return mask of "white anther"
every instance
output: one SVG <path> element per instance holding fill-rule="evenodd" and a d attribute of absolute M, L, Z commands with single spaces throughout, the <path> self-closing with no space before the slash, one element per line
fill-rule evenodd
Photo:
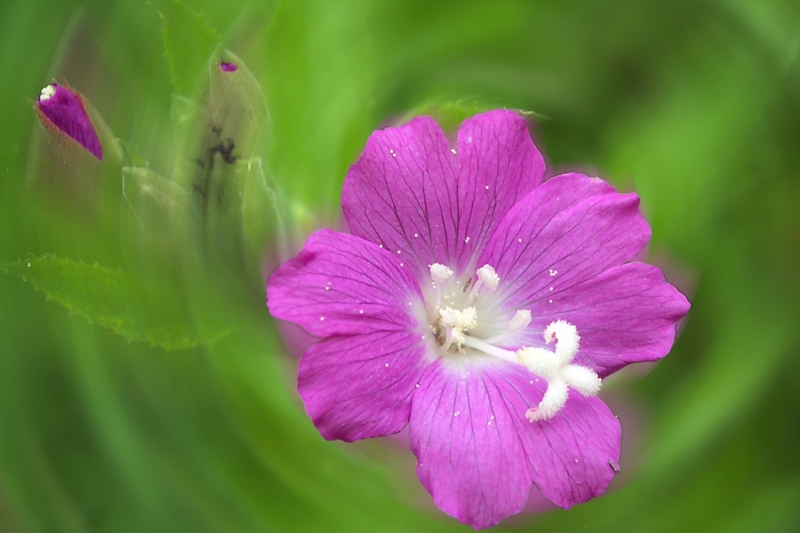
<path fill-rule="evenodd" d="M 443 283 L 453 275 L 453 271 L 448 267 L 442 264 L 435 263 L 430 266 L 431 277 L 434 281 L 438 283 Z"/>
<path fill-rule="evenodd" d="M 460 312 L 448 307 L 440 310 L 439 311 L 442 325 L 446 327 L 454 327 L 458 320 L 458 316 Z"/>
<path fill-rule="evenodd" d="M 512 331 L 517 331 L 521 330 L 525 328 L 530 324 L 531 320 L 531 314 L 530 310 L 518 310 L 515 315 L 511 320 L 508 325 L 508 329 Z"/>
<path fill-rule="evenodd" d="M 499 283 L 500 279 L 492 266 L 487 264 L 477 270 L 477 274 L 479 278 L 486 286 L 492 290 L 496 289 Z"/>
<path fill-rule="evenodd" d="M 477 312 L 475 307 L 468 307 L 461 312 L 463 322 L 461 327 L 466 330 L 474 328 L 477 324 Z"/>
<path fill-rule="evenodd" d="M 468 330 L 474 328 L 477 323 L 477 312 L 475 307 L 469 307 L 461 311 L 448 307 L 440 310 L 441 322 L 443 326 L 455 328 L 462 330 Z"/>
<path fill-rule="evenodd" d="M 51 98 L 56 92 L 56 87 L 54 84 L 50 84 L 42 89 L 40 94 L 39 101 L 45 101 Z"/>

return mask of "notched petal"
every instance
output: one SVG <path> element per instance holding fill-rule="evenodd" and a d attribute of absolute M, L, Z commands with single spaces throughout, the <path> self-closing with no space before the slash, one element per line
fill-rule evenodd
<path fill-rule="evenodd" d="M 410 425 L 412 450 L 418 458 L 417 472 L 423 485 L 430 491 L 435 502 L 442 510 L 477 529 L 489 527 L 524 508 L 533 484 L 556 505 L 566 508 L 604 493 L 614 474 L 608 463 L 618 464 L 620 449 L 620 425 L 605 404 L 597 398 L 585 398 L 575 391 L 569 391 L 565 406 L 549 420 L 531 420 L 525 415 L 530 408 L 539 404 L 547 387 L 546 382 L 534 377 L 523 367 L 509 363 L 462 365 L 456 368 L 436 361 L 424 372 L 420 388 L 413 400 Z"/>
<path fill-rule="evenodd" d="M 635 256 L 650 239 L 650 228 L 638 210 L 639 198 L 634 194 L 618 194 L 602 181 L 578 175 L 566 175 L 549 180 L 529 194 L 513 207 L 491 238 L 480 261 L 492 264 L 504 282 L 498 291 L 498 298 L 506 301 L 509 308 L 531 308 L 538 302 L 547 302 L 558 292 L 599 274 L 610 267 L 625 263 Z"/>
<path fill-rule="evenodd" d="M 421 301 L 420 289 L 400 260 L 377 245 L 354 236 L 329 230 L 320 230 L 311 236 L 302 250 L 295 258 L 283 264 L 270 276 L 267 291 L 267 306 L 274 317 L 296 323 L 314 336 L 351 335 L 376 331 L 412 331 L 420 328 L 414 311 Z"/>
<path fill-rule="evenodd" d="M 457 149 L 451 150 L 445 135 L 436 123 L 428 117 L 417 118 L 398 128 L 388 128 L 372 134 L 362 155 L 349 171 L 343 187 L 342 206 L 352 233 L 413 257 L 415 267 L 422 276 L 426 266 L 435 263 L 449 264 L 460 272 L 471 270 L 476 266 L 476 257 L 503 217 L 517 201 L 540 184 L 545 172 L 544 160 L 532 142 L 524 119 L 512 111 L 498 110 L 477 115 L 464 121 L 459 131 Z"/>
<path fill-rule="evenodd" d="M 477 529 L 493 526 L 503 519 L 523 510 L 528 499 L 532 484 L 523 443 L 517 435 L 515 418 L 524 417 L 524 409 L 516 412 L 510 410 L 497 383 L 483 376 L 480 368 L 465 367 L 458 370 L 446 367 L 440 360 L 433 363 L 425 372 L 413 401 L 410 426 L 412 450 L 418 458 L 417 474 L 440 509 Z"/>
<path fill-rule="evenodd" d="M 531 421 L 523 416 L 513 417 L 516 433 L 521 440 L 533 482 L 545 497 L 560 507 L 567 508 L 603 494 L 614 475 L 613 470 L 609 468 L 609 461 L 619 462 L 621 430 L 619 422 L 604 403 L 596 397 L 584 397 L 578 391 L 570 390 L 565 405 L 555 416 L 546 420 Z M 537 405 L 541 398 L 542 383 L 531 379 L 523 368 L 511 366 L 501 372 L 499 368 L 490 379 L 503 391 L 502 395 L 511 414 Z"/>
<path fill-rule="evenodd" d="M 553 295 L 553 304 L 540 302 L 537 310 L 542 314 L 541 321 L 557 316 L 574 324 L 582 334 L 581 349 L 574 361 L 578 364 L 589 366 L 603 378 L 630 363 L 656 360 L 666 355 L 672 346 L 678 321 L 688 312 L 690 305 L 686 297 L 673 286 L 666 282 L 659 268 L 642 263 L 634 262 L 612 268 L 597 276 L 565 289 Z"/>
<path fill-rule="evenodd" d="M 414 269 L 419 276 L 424 276 L 429 265 L 435 263 L 451 264 L 458 229 L 453 214 L 456 210 L 456 160 L 451 152 L 445 135 L 432 119 L 422 116 L 398 128 L 389 128 L 372 133 L 363 154 L 349 170 L 342 190 L 342 209 L 353 234 L 383 245 L 388 249 L 409 259 L 409 268 Z"/>
<path fill-rule="evenodd" d="M 525 120 L 518 114 L 509 110 L 494 110 L 465 120 L 458 133 L 458 156 L 460 172 L 458 179 L 458 212 L 459 228 L 457 242 L 458 265 L 471 262 L 466 269 L 471 270 L 476 266 L 473 257 L 481 252 L 490 236 L 507 212 L 524 196 L 541 184 L 545 173 L 544 159 L 532 141 Z"/>

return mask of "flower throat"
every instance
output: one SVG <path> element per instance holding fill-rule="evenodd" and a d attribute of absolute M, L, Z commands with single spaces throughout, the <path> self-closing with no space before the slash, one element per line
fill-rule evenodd
<path fill-rule="evenodd" d="M 557 342 L 553 351 L 538 347 L 522 347 L 515 352 L 496 345 L 508 334 L 525 330 L 532 323 L 530 310 L 517 310 L 512 318 L 505 323 L 498 321 L 491 311 L 492 307 L 484 304 L 486 291 L 494 292 L 500 284 L 500 278 L 493 267 L 487 264 L 476 271 L 476 279 L 470 278 L 461 286 L 453 277 L 453 270 L 442 264 L 436 263 L 430 266 L 432 295 L 426 303 L 431 330 L 439 347 L 440 357 L 458 357 L 458 354 L 475 353 L 483 354 L 526 367 L 530 372 L 547 382 L 547 388 L 539 405 L 526 410 L 525 416 L 532 422 L 552 418 L 567 403 L 569 387 L 573 388 L 585 396 L 595 396 L 601 387 L 601 380 L 594 371 L 587 367 L 570 363 L 578 352 L 580 338 L 574 325 L 562 320 L 552 321 L 542 333 L 546 344 Z"/>

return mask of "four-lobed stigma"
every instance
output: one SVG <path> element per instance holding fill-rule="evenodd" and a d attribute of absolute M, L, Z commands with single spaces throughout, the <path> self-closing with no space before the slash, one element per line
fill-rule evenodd
<path fill-rule="evenodd" d="M 524 346 L 515 351 L 504 348 L 497 342 L 503 340 L 508 332 L 520 332 L 527 328 L 532 321 L 530 309 L 517 310 L 505 328 L 498 331 L 491 325 L 499 323 L 493 316 L 481 316 L 491 313 L 494 307 L 486 304 L 483 289 L 494 292 L 500 284 L 500 278 L 493 267 L 487 264 L 476 271 L 476 281 L 471 278 L 465 282 L 461 291 L 457 290 L 461 283 L 455 280 L 453 270 L 445 265 L 436 262 L 430 266 L 432 294 L 427 306 L 430 325 L 442 356 L 452 357 L 468 353 L 481 353 L 524 366 L 534 375 L 547 382 L 547 389 L 539 404 L 527 410 L 525 416 L 532 422 L 549 419 L 556 415 L 566 404 L 570 387 L 584 396 L 594 396 L 600 391 L 601 380 L 595 371 L 587 367 L 571 363 L 578 352 L 580 337 L 575 326 L 564 320 L 553 321 L 544 329 L 543 336 L 546 345 L 556 343 L 552 351 L 544 347 Z"/>

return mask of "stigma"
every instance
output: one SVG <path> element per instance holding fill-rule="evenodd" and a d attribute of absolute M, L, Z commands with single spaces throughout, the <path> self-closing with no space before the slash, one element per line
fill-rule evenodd
<path fill-rule="evenodd" d="M 587 367 L 571 363 L 578 351 L 580 338 L 574 325 L 562 320 L 558 320 L 549 324 L 543 335 L 546 343 L 557 342 L 553 351 L 536 347 L 525 347 L 516 352 L 517 360 L 532 373 L 547 381 L 547 389 L 538 405 L 527 410 L 525 416 L 532 422 L 551 418 L 566 404 L 569 388 L 573 388 L 584 396 L 594 396 L 600 391 L 601 380 L 593 370 Z"/>
<path fill-rule="evenodd" d="M 430 266 L 432 292 L 425 301 L 433 334 L 439 347 L 440 356 L 457 360 L 460 355 L 469 354 L 485 355 L 523 366 L 531 373 L 547 383 L 547 387 L 539 403 L 529 408 L 523 415 L 532 423 L 552 418 L 566 405 L 570 388 L 585 396 L 594 396 L 599 392 L 602 379 L 590 368 L 572 363 L 579 350 L 580 337 L 575 326 L 562 319 L 551 322 L 541 334 L 547 347 L 523 346 L 515 351 L 499 346 L 498 341 L 506 344 L 530 327 L 532 318 L 530 310 L 520 309 L 504 321 L 498 321 L 496 307 L 491 298 L 501 281 L 494 268 L 487 264 L 477 270 L 474 276 L 460 282 L 449 267 L 437 263 Z"/>

